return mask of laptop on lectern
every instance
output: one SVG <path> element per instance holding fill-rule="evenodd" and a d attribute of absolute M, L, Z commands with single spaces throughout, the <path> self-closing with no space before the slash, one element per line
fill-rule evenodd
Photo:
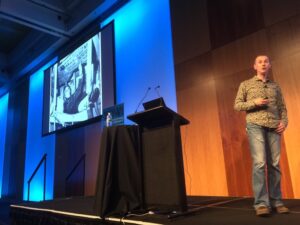
<path fill-rule="evenodd" d="M 166 107 L 166 105 L 163 98 L 162 97 L 146 102 L 144 102 L 143 105 L 144 109 L 147 110 L 161 106 Z"/>

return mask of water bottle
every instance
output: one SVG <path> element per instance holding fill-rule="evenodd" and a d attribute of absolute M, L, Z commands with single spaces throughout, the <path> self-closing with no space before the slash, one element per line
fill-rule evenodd
<path fill-rule="evenodd" d="M 106 127 L 108 127 L 112 126 L 112 116 L 110 112 L 108 112 L 106 118 Z"/>

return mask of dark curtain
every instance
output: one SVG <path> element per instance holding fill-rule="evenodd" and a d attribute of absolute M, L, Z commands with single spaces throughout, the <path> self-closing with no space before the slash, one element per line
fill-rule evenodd
<path fill-rule="evenodd" d="M 141 171 L 139 163 L 140 161 L 138 127 L 136 126 L 112 126 L 104 129 L 101 139 L 101 143 L 99 163 L 95 200 L 95 204 L 94 206 L 96 214 L 103 218 L 113 215 L 124 215 L 129 212 L 131 212 L 141 207 L 142 192 L 141 183 Z"/>

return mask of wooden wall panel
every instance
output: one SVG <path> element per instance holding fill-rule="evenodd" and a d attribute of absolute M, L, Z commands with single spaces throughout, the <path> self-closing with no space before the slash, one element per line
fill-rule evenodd
<path fill-rule="evenodd" d="M 271 56 L 273 68 L 271 75 L 281 85 L 287 104 L 290 123 L 282 141 L 282 149 L 280 165 L 282 172 L 282 189 L 284 198 L 300 198 L 300 178 L 298 174 L 300 170 L 300 156 L 297 152 L 300 147 L 299 137 L 300 121 L 298 117 L 300 110 L 300 79 L 298 75 L 300 68 L 300 14 L 298 1 L 287 0 L 287 5 L 278 0 L 274 0 L 274 5 L 267 7 L 271 0 L 247 0 L 243 1 L 233 0 L 226 1 L 216 0 L 207 0 L 207 7 L 211 46 L 211 51 L 177 62 L 175 70 L 176 74 L 178 109 L 180 113 L 190 119 L 191 124 L 182 128 L 182 136 L 185 156 L 186 183 L 188 193 L 194 195 L 222 195 L 237 196 L 252 195 L 251 180 L 251 160 L 248 142 L 245 131 L 245 113 L 235 112 L 233 108 L 234 99 L 240 82 L 253 76 L 256 72 L 252 69 L 255 56 L 265 54 Z M 191 50 L 198 45 L 193 42 L 178 42 L 182 49 L 186 49 L 185 56 L 191 56 L 196 52 Z M 264 16 L 259 8 L 261 3 L 264 8 Z M 275 13 L 279 11 L 278 18 L 272 18 Z M 193 21 L 196 27 L 202 22 Z M 176 56 L 179 52 L 175 51 L 175 58 L 180 56 Z M 203 36 L 207 36 L 205 28 Z M 180 35 L 193 35 L 192 33 L 184 34 Z M 197 18 L 190 14 L 190 18 Z M 175 42 L 177 35 L 173 35 Z M 266 17 L 266 23 L 262 20 Z M 187 41 L 190 37 L 184 37 Z M 185 21 L 179 22 L 183 25 Z M 183 16 L 179 20 L 184 20 Z M 176 29 L 176 25 L 172 27 Z"/>
<path fill-rule="evenodd" d="M 257 54 L 264 54 L 269 51 L 266 33 L 264 29 L 257 32 L 217 49 L 212 51 L 213 55 L 213 59 L 214 71 L 216 76 L 225 76 L 239 72 L 244 70 L 247 68 L 251 68 L 254 62 L 254 59 Z"/>
<path fill-rule="evenodd" d="M 280 167 L 282 176 L 281 177 L 281 186 L 282 194 L 283 198 L 295 198 L 293 188 L 291 175 L 290 171 L 289 162 L 287 154 L 287 148 L 286 150 L 285 139 L 283 135 L 282 139 L 281 150 Z"/>
<path fill-rule="evenodd" d="M 300 14 L 296 16 L 288 19 L 284 21 L 273 25 L 267 28 L 266 27 L 268 39 L 270 45 L 271 53 L 271 58 L 274 60 L 284 57 L 292 55 L 297 53 L 300 52 Z"/>
<path fill-rule="evenodd" d="M 54 190 L 54 198 L 58 198 L 65 197 L 67 192 L 66 187 L 67 183 L 66 178 L 73 169 L 76 164 L 81 157 L 84 153 L 84 146 L 85 140 L 83 140 L 84 132 L 84 128 L 79 128 L 75 129 L 71 129 L 67 131 L 56 133 L 55 159 Z M 82 190 L 82 172 L 75 171 L 70 178 L 78 187 L 72 187 L 73 190 L 80 190 L 80 193 L 71 193 L 76 196 L 83 195 Z M 83 169 L 81 166 L 78 170 Z"/>
<path fill-rule="evenodd" d="M 191 61 L 181 64 L 176 69 L 178 112 L 187 118 L 192 122 L 190 124 L 182 128 L 182 141 L 183 145 L 187 192 L 190 195 L 215 195 L 228 196 L 225 168 L 223 155 L 219 122 L 216 97 L 216 93 L 211 66 L 210 55 L 207 54 L 202 57 L 198 57 Z"/>
<path fill-rule="evenodd" d="M 262 4 L 264 19 L 266 27 L 267 26 L 269 26 L 273 24 L 284 20 L 292 16 L 294 16 L 300 13 L 300 1 L 296 0 L 262 0 Z"/>
<path fill-rule="evenodd" d="M 239 38 L 257 31 L 258 30 L 264 28 L 264 24 L 262 11 L 261 0 L 242 0 L 244 1 L 236 0 L 208 0 L 207 3 L 208 17 L 210 29 L 211 44 L 213 49 L 221 46 L 228 43 L 236 40 Z"/>
<path fill-rule="evenodd" d="M 95 194 L 96 183 L 97 179 L 98 164 L 100 149 L 100 142 L 102 131 L 101 127 L 100 122 L 96 122 L 98 123 L 93 123 L 84 127 L 81 127 L 63 132 L 57 134 L 56 142 L 55 177 L 54 196 L 57 198 L 61 197 L 65 197 L 66 191 L 66 183 L 65 179 L 70 172 L 83 155 L 85 155 L 85 166 L 86 167 L 82 168 L 83 162 L 80 163 L 80 165 L 71 177 L 73 181 L 75 181 L 77 186 L 78 184 L 77 190 L 81 190 L 82 185 L 82 180 L 83 168 L 85 173 L 84 176 L 84 193 L 76 193 L 81 195 L 90 196 Z M 75 189 L 76 191 L 76 187 L 71 187 Z"/>
<path fill-rule="evenodd" d="M 210 50 L 210 43 L 208 23 L 206 7 L 206 0 L 191 0 L 187 1 L 177 0 L 170 1 L 172 21 L 172 29 L 174 38 L 173 41 L 174 56 L 176 64 L 183 62 L 198 55 L 202 54 Z"/>
<path fill-rule="evenodd" d="M 285 99 L 288 110 L 289 124 L 287 129 L 284 135 L 288 161 L 292 182 L 293 189 L 295 198 L 300 198 L 300 178 L 299 174 L 300 168 L 300 153 L 299 155 L 300 143 L 299 141 L 300 137 L 300 122 L 299 118 L 300 106 L 300 75 L 299 77 L 300 65 L 299 63 L 300 59 L 300 53 L 299 53 L 292 56 L 283 58 L 279 60 L 273 61 L 273 70 L 274 78 L 281 86 Z"/>
<path fill-rule="evenodd" d="M 253 70 L 247 70 L 242 72 L 224 77 L 220 77 L 216 78 L 216 87 L 218 107 L 219 117 L 220 118 L 221 134 L 225 164 L 226 169 L 228 190 L 229 196 L 248 196 L 252 195 L 252 187 L 251 182 L 252 178 L 251 171 L 252 165 L 248 141 L 245 130 L 245 112 L 236 112 L 233 108 L 235 98 L 240 82 L 250 78 Z"/>
<path fill-rule="evenodd" d="M 95 195 L 98 168 L 99 164 L 100 146 L 101 140 L 102 130 L 100 122 L 97 122 L 85 127 L 85 134 L 84 134 L 86 142 L 85 143 L 86 162 L 85 167 L 85 196 L 88 196 Z"/>

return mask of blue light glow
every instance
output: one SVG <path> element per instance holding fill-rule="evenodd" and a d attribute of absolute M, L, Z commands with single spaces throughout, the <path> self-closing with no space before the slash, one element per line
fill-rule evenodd
<path fill-rule="evenodd" d="M 6 129 L 8 105 L 9 94 L 6 94 L 0 98 L 0 138 L 1 136 L 0 141 L 0 197 L 1 199 L 2 187 L 3 167 L 4 154 L 5 150 Z"/>
<path fill-rule="evenodd" d="M 124 103 L 124 109 L 125 117 L 135 111 L 139 102 L 144 95 L 149 86 L 152 88 L 145 100 L 146 101 L 160 96 L 164 97 L 167 106 L 177 111 L 173 55 L 169 2 L 169 0 L 131 0 L 123 7 L 112 16 L 105 21 L 102 26 L 114 20 L 115 26 L 115 37 L 116 81 L 117 103 Z M 46 199 L 53 199 L 53 194 L 55 147 L 55 135 L 41 137 L 42 125 L 43 83 L 43 70 L 57 60 L 54 59 L 30 77 L 27 136 L 23 199 L 27 201 L 27 182 L 43 155 L 47 153 Z M 30 200 L 35 201 L 43 200 L 43 167 L 41 167 L 32 182 L 30 190 Z M 156 85 L 160 85 L 159 93 L 153 90 Z M 26 66 L 30 67 L 41 59 L 39 59 Z"/>
<path fill-rule="evenodd" d="M 29 71 L 34 68 L 38 65 L 44 60 L 51 54 L 53 53 L 53 48 L 49 48 L 41 54 L 27 65 L 18 73 L 21 74 L 25 74 Z"/>
<path fill-rule="evenodd" d="M 169 0 L 132 0 L 117 12 L 101 24 L 102 26 L 114 20 L 115 26 L 116 85 L 117 91 L 117 103 L 124 103 L 124 110 L 125 116 L 132 113 L 136 110 L 138 104 L 144 95 L 149 86 L 151 89 L 145 101 L 161 96 L 165 99 L 166 105 L 176 111 L 177 110 L 173 55 L 170 15 Z M 158 94 L 153 88 L 158 85 L 161 87 Z M 143 109 L 139 108 L 139 111 Z"/>
<path fill-rule="evenodd" d="M 54 162 L 55 158 L 55 137 L 54 135 L 42 137 L 42 119 L 43 97 L 43 71 L 57 60 L 57 58 L 55 58 L 30 77 L 29 101 L 28 110 L 27 140 L 26 145 L 26 158 L 25 162 L 24 185 L 23 199 L 27 201 L 27 194 L 28 189 L 27 182 L 30 177 L 44 154 L 47 154 L 46 183 L 46 199 L 52 199 L 53 197 L 54 168 L 55 164 Z M 43 164 L 32 181 L 30 188 L 30 201 L 36 201 L 43 200 L 43 186 L 44 176 L 43 169 Z"/>

